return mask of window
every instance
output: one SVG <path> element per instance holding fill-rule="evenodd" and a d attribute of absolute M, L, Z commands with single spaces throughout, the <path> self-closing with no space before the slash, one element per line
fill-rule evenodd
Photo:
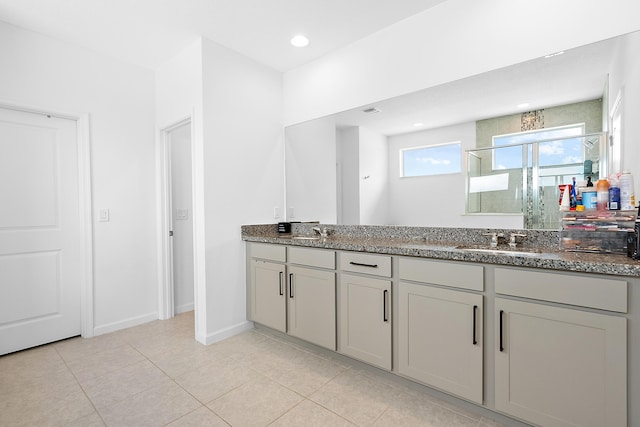
<path fill-rule="evenodd" d="M 461 142 L 453 142 L 444 144 L 410 148 L 400 150 L 400 177 L 411 177 L 435 175 L 457 173 L 461 172 Z"/>
<path fill-rule="evenodd" d="M 552 139 L 559 139 L 552 141 L 538 143 L 538 163 L 540 167 L 581 163 L 584 159 L 584 151 L 582 138 L 577 137 L 584 134 L 584 124 L 572 125 L 497 136 L 493 136 L 493 147 L 506 146 L 498 150 L 494 150 L 493 163 L 493 170 L 522 168 L 523 146 L 519 145 L 512 147 L 508 145 Z M 528 155 L 528 166 L 531 166 L 532 156 Z"/>

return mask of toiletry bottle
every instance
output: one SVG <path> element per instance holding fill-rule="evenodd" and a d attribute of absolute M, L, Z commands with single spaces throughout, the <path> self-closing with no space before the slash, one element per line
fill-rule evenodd
<path fill-rule="evenodd" d="M 570 191 L 570 185 L 566 185 L 564 188 L 560 206 L 560 211 L 569 211 L 570 209 L 570 198 L 571 200 Z"/>
<path fill-rule="evenodd" d="M 564 186 L 564 190 L 562 193 L 562 200 L 560 203 L 560 210 L 563 211 L 567 211 L 571 210 L 571 194 L 570 185 L 568 184 Z"/>
<path fill-rule="evenodd" d="M 630 172 L 624 170 L 620 178 L 620 202 L 622 210 L 635 210 L 635 201 L 634 190 L 633 177 Z"/>
<path fill-rule="evenodd" d="M 609 177 L 609 210 L 620 210 L 620 189 L 619 182 L 617 174 L 611 174 Z"/>
<path fill-rule="evenodd" d="M 608 210 L 609 192 L 609 182 L 605 179 L 601 179 L 596 182 L 597 200 L 597 210 Z"/>

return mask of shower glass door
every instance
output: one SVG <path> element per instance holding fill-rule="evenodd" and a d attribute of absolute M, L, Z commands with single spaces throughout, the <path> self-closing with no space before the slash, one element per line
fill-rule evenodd
<path fill-rule="evenodd" d="M 604 133 L 583 135 L 583 124 L 493 137 L 495 142 L 492 147 L 467 150 L 467 214 L 506 214 L 521 213 L 524 218 L 524 229 L 559 229 L 561 219 L 558 205 L 560 184 L 572 184 L 574 177 L 577 183 L 586 181 L 588 176 L 595 183 L 600 176 L 606 176 L 600 165 L 606 165 L 606 138 Z"/>

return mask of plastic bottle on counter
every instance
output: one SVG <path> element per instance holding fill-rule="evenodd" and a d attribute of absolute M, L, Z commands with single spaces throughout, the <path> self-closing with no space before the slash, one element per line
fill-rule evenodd
<path fill-rule="evenodd" d="M 560 211 L 569 211 L 570 209 L 570 202 L 571 198 L 570 191 L 570 185 L 566 185 L 564 188 L 560 206 Z"/>
<path fill-rule="evenodd" d="M 596 182 L 597 200 L 597 210 L 608 210 L 609 192 L 609 182 L 605 179 L 601 179 Z"/>
<path fill-rule="evenodd" d="M 609 177 L 609 210 L 620 210 L 621 206 L 620 201 L 620 187 L 618 178 L 618 174 L 611 174 Z"/>
<path fill-rule="evenodd" d="M 627 171 L 623 171 L 622 175 L 620 177 L 620 204 L 622 210 L 635 210 L 635 201 L 634 188 L 633 177 L 631 173 Z"/>

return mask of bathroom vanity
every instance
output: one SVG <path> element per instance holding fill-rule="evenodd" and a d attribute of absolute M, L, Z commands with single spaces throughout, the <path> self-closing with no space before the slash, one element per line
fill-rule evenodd
<path fill-rule="evenodd" d="M 640 397 L 640 263 L 623 256 L 560 252 L 554 231 L 538 237 L 532 230 L 528 247 L 490 249 L 486 230 L 332 226 L 335 232 L 327 238 L 314 237 L 309 226 L 300 225 L 293 235 L 278 235 L 275 225 L 263 226 L 243 226 L 242 237 L 246 241 L 247 269 L 247 314 L 252 321 L 347 356 L 528 423 L 549 426 L 625 426 L 640 422 L 637 405 L 629 404 Z"/>

